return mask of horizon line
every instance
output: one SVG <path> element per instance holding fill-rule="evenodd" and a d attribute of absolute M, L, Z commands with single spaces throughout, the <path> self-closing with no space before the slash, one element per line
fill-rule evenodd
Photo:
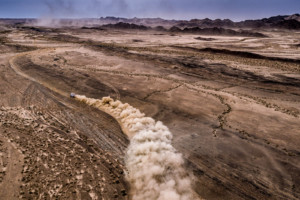
<path fill-rule="evenodd" d="M 62 18 L 48 17 L 39 17 L 35 18 L 29 17 L 28 18 L 24 17 L 18 17 L 14 18 L 8 17 L 0 17 L 1 20 L 37 20 L 41 19 L 60 20 L 72 20 L 91 19 L 97 19 L 113 17 L 113 18 L 130 19 L 160 19 L 170 21 L 174 20 L 177 21 L 188 21 L 197 19 L 200 20 L 206 19 L 215 20 L 219 20 L 217 19 L 224 20 L 230 20 L 234 22 L 240 22 L 248 20 L 255 20 L 264 19 L 272 17 L 284 16 L 299 15 L 300 15 L 299 13 L 296 13 L 292 14 L 281 14 L 267 17 L 259 18 L 252 18 L 241 20 L 236 21 L 229 18 L 211 18 L 207 17 L 203 18 L 198 18 L 180 19 L 171 19 L 160 17 L 134 17 L 128 18 L 130 17 L 113 16 L 109 16 L 93 17 L 66 17 Z"/>

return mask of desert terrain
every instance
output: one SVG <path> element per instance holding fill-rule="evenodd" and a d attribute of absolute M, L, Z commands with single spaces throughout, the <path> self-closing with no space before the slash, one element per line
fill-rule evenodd
<path fill-rule="evenodd" d="M 155 120 L 163 122 L 173 134 L 172 145 L 184 157 L 184 168 L 192 178 L 192 187 L 195 198 L 228 200 L 251 199 L 286 199 L 295 200 L 300 199 L 300 32 L 295 30 L 258 30 L 264 37 L 201 34 L 190 32 L 130 29 L 104 28 L 9 26 L 3 23 L 0 30 L 0 193 L 0 199 L 131 199 L 131 187 L 125 176 L 126 170 L 124 159 L 130 140 L 116 119 L 107 113 L 69 97 L 71 92 L 97 99 L 107 96 L 131 105 Z"/>

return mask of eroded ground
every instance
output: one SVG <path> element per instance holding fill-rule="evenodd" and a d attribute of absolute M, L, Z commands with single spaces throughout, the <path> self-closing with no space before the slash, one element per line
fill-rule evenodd
<path fill-rule="evenodd" d="M 70 92 L 97 98 L 109 96 L 131 104 L 156 120 L 160 120 L 169 127 L 174 136 L 172 145 L 185 156 L 186 168 L 194 177 L 194 191 L 201 197 L 207 199 L 300 199 L 300 193 L 300 65 L 300 49 L 296 45 L 300 39 L 299 33 L 287 32 L 266 32 L 267 38 L 204 36 L 212 41 L 199 40 L 199 35 L 183 34 L 169 34 L 165 32 L 68 29 L 46 29 L 42 31 L 16 29 L 1 32 L 0 78 L 0 196 L 6 199 L 128 199 L 130 189 L 124 174 L 124 154 L 129 142 L 116 121 L 106 114 L 68 98 Z"/>

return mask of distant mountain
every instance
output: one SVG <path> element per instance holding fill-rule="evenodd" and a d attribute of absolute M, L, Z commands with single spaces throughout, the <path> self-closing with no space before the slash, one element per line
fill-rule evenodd
<path fill-rule="evenodd" d="M 132 18 L 108 17 L 94 18 L 72 19 L 0 19 L 0 25 L 11 26 L 41 26 L 60 27 L 69 26 L 89 28 L 97 27 L 107 25 L 107 28 L 139 29 L 151 28 L 157 30 L 167 30 L 171 28 L 180 31 L 186 28 L 198 28 L 202 29 L 213 28 L 238 29 L 252 28 L 255 29 L 279 29 L 300 30 L 300 14 L 294 14 L 292 15 L 283 15 L 275 16 L 268 18 L 259 19 L 253 20 L 247 20 L 238 22 L 234 22 L 229 19 L 217 19 L 213 20 L 208 18 L 202 19 L 180 20 L 168 20 L 160 18 Z"/>
<path fill-rule="evenodd" d="M 285 18 L 285 20 L 295 20 L 299 22 L 300 22 L 300 14 L 293 14 L 295 15 L 291 15 Z"/>
<path fill-rule="evenodd" d="M 222 27 L 234 27 L 235 25 L 236 24 L 232 21 L 228 19 L 221 20 L 221 19 L 212 20 L 207 18 L 203 19 L 193 19 L 189 21 L 183 21 L 176 24 L 176 26 L 185 28 L 188 27 L 198 27 L 205 28 Z"/>
<path fill-rule="evenodd" d="M 160 26 L 170 28 L 170 27 L 187 28 L 199 27 L 200 28 L 216 28 L 214 27 L 221 28 L 271 28 L 292 29 L 296 29 L 296 30 L 300 29 L 300 14 L 295 14 L 293 15 L 273 16 L 273 17 L 254 20 L 247 20 L 239 22 L 234 22 L 229 19 L 222 19 L 224 20 L 218 19 L 212 20 L 207 18 L 203 19 L 179 20 L 167 20 L 159 18 L 133 18 L 129 19 L 125 18 L 112 17 L 100 18 L 100 22 L 103 24 L 113 24 L 121 22 L 126 23 L 155 27 Z"/>
<path fill-rule="evenodd" d="M 147 30 L 148 28 L 147 26 L 134 24 L 135 23 L 129 23 L 119 22 L 115 24 L 107 24 L 102 26 L 102 28 L 107 28 L 122 29 L 132 29 L 143 30 Z"/>
<path fill-rule="evenodd" d="M 300 29 L 300 15 L 298 14 L 294 14 L 294 15 L 287 16 L 289 15 L 281 16 L 276 16 L 268 18 L 264 18 L 259 20 L 247 20 L 240 22 L 236 23 L 237 26 L 243 28 L 272 28 L 291 29 Z"/>
<path fill-rule="evenodd" d="M 103 24 L 113 24 L 122 22 L 125 23 L 129 23 L 138 25 L 153 26 L 151 27 L 160 26 L 170 26 L 174 25 L 179 22 L 176 20 L 167 20 L 160 18 L 133 18 L 127 19 L 129 18 L 110 17 L 104 17 L 106 18 L 101 17 L 99 21 Z"/>
<path fill-rule="evenodd" d="M 152 27 L 130 23 L 119 22 L 115 24 L 108 24 L 97 27 L 98 30 L 109 29 L 118 29 L 139 30 L 149 30 L 168 31 L 174 33 L 174 32 L 179 33 L 189 33 L 205 35 L 219 35 L 234 36 L 255 37 L 267 37 L 267 36 L 261 33 L 249 31 L 250 30 L 242 30 L 238 31 L 230 29 L 220 28 L 216 27 L 212 28 L 205 28 L 193 27 L 191 28 L 187 27 L 182 29 L 176 26 L 172 26 L 171 28 L 167 29 L 161 26 Z M 82 28 L 86 29 L 90 28 L 84 27 Z"/>

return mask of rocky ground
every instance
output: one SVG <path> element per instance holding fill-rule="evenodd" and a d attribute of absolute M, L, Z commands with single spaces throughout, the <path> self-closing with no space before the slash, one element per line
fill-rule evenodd
<path fill-rule="evenodd" d="M 299 32 L 264 32 L 267 38 L 204 36 L 183 33 L 169 34 L 164 32 L 131 30 L 105 30 L 70 28 L 50 29 L 25 29 L 19 28 L 2 31 L 0 37 L 0 198 L 8 199 L 130 199 L 130 188 L 125 178 L 124 155 L 129 142 L 116 120 L 107 114 L 76 101 L 68 97 L 70 92 L 81 94 L 94 98 L 109 96 L 131 104 L 156 120 L 160 120 L 169 127 L 174 136 L 172 145 L 185 157 L 185 169 L 194 176 L 193 189 L 198 196 L 207 199 L 300 199 L 300 130 L 300 49 L 295 45 L 300 42 Z"/>

